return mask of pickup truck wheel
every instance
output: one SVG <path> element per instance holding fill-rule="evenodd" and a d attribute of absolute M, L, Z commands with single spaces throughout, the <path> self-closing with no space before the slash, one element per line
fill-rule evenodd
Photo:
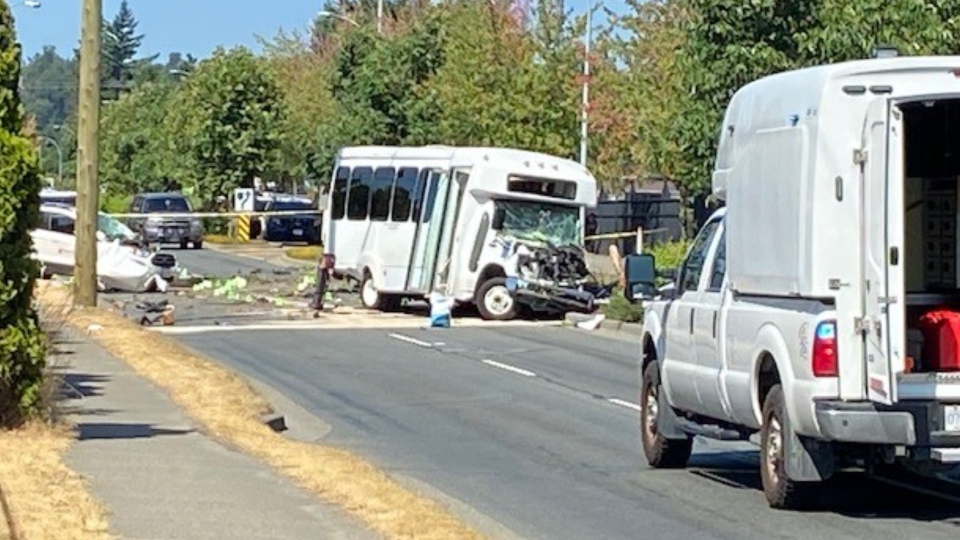
<path fill-rule="evenodd" d="M 645 456 L 650 466 L 654 468 L 685 468 L 691 454 L 693 441 L 690 437 L 677 440 L 664 438 L 657 429 L 657 421 L 659 409 L 659 397 L 661 386 L 658 362 L 654 361 L 646 367 L 643 374 L 640 405 L 641 409 L 641 440 Z"/>
<path fill-rule="evenodd" d="M 765 399 L 762 416 L 760 461 L 762 485 L 766 499 L 772 508 L 799 510 L 809 508 L 817 501 L 822 483 L 817 482 L 799 482 L 791 480 L 786 473 L 784 443 L 787 436 L 787 422 L 784 396 L 781 385 L 776 385 L 770 391 Z"/>

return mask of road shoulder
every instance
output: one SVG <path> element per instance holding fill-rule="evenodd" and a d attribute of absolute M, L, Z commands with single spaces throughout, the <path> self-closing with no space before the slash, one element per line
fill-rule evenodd
<path fill-rule="evenodd" d="M 91 333 L 95 342 L 129 366 L 139 375 L 168 392 L 173 401 L 213 439 L 261 461 L 303 489 L 324 501 L 342 508 L 374 530 L 388 537 L 416 537 L 426 540 L 455 538 L 470 539 L 484 537 L 451 513 L 446 507 L 403 486 L 365 460 L 350 452 L 320 444 L 310 444 L 285 438 L 264 424 L 262 416 L 270 410 L 263 398 L 252 389 L 249 384 L 230 370 L 195 353 L 158 333 L 148 331 L 119 315 L 99 309 L 75 309 L 66 314 L 68 325 Z M 38 292 L 40 304 L 64 305 L 69 289 L 52 285 Z"/>
<path fill-rule="evenodd" d="M 66 351 L 73 360 L 63 375 L 70 388 L 71 421 L 77 426 L 77 440 L 66 456 L 67 465 L 88 478 L 93 492 L 109 511 L 112 532 L 128 538 L 237 538 L 290 539 L 312 537 L 355 539 L 377 538 L 374 534 L 333 506 L 322 504 L 253 458 L 232 450 L 204 435 L 196 422 L 188 418 L 164 392 L 98 346 L 76 335 Z"/>

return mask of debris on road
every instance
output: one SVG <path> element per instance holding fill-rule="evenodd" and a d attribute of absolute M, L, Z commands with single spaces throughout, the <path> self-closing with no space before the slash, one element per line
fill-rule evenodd
<path fill-rule="evenodd" d="M 175 320 L 173 315 L 176 307 L 165 300 L 160 302 L 152 302 L 148 301 L 142 302 L 136 305 L 137 309 L 146 313 L 140 319 L 141 326 L 149 326 L 153 325 L 159 321 L 165 326 L 170 326 L 174 324 Z"/>
<path fill-rule="evenodd" d="M 430 308 L 430 322 L 429 326 L 433 328 L 449 328 L 451 325 L 451 316 L 453 304 L 453 299 L 435 292 L 429 296 Z"/>

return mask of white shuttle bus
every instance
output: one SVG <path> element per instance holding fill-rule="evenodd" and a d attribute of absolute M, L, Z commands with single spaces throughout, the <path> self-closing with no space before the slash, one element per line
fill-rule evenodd
<path fill-rule="evenodd" d="M 554 301 L 577 302 L 578 296 L 570 293 L 580 275 L 539 281 L 525 269 L 537 261 L 536 253 L 548 250 L 579 254 L 582 263 L 584 209 L 596 205 L 596 180 L 586 168 L 573 161 L 535 152 L 501 148 L 475 148 L 439 146 L 409 147 L 364 146 L 342 148 L 337 155 L 323 227 L 325 252 L 335 257 L 334 274 L 360 282 L 363 306 L 372 309 L 396 308 L 402 298 L 421 298 L 435 291 L 462 303 L 476 303 L 484 319 L 507 320 L 516 316 L 519 297 L 533 303 Z"/>

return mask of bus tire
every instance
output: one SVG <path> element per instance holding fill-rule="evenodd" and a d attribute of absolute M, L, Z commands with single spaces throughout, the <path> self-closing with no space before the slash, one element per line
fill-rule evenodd
<path fill-rule="evenodd" d="M 475 301 L 481 316 L 484 320 L 506 321 L 514 319 L 517 314 L 517 304 L 506 285 L 506 279 L 502 277 L 495 277 L 484 282 L 477 291 Z"/>
<path fill-rule="evenodd" d="M 389 295 L 381 293 L 376 289 L 371 273 L 366 269 L 360 287 L 360 295 L 361 303 L 364 308 L 372 310 L 391 311 L 397 309 L 401 305 L 402 299 L 393 295 Z"/>

